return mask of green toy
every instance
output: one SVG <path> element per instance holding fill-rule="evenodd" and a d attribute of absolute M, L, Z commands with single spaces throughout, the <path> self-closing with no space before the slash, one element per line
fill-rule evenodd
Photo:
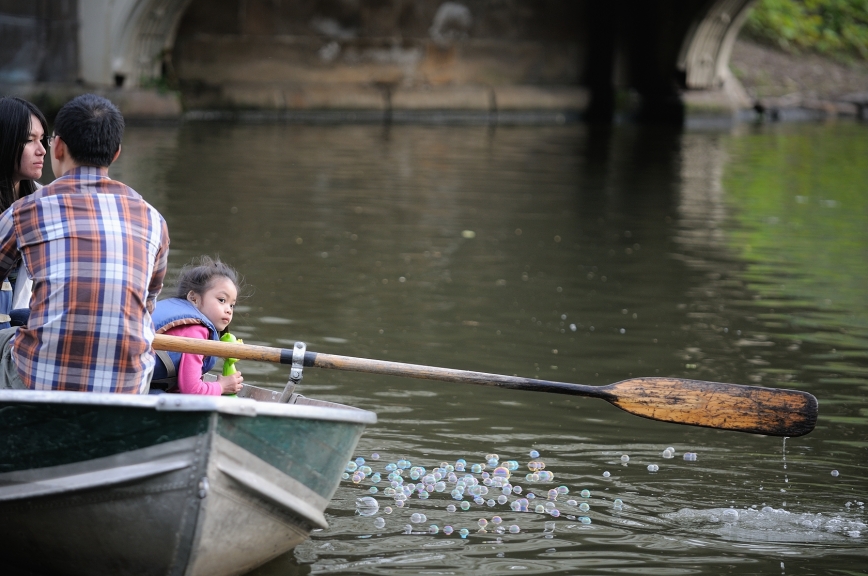
<path fill-rule="evenodd" d="M 238 360 L 237 358 L 224 358 L 223 361 L 222 375 L 227 376 L 236 373 L 237 371 L 235 364 Z M 238 339 L 230 333 L 226 333 L 221 336 L 220 341 L 225 342 L 243 344 L 242 340 Z M 223 394 L 229 396 L 237 396 L 234 394 Z"/>

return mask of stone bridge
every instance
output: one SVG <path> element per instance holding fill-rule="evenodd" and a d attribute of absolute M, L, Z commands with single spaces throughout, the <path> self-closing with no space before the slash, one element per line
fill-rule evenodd
<path fill-rule="evenodd" d="M 23 87 L 79 87 L 109 91 L 118 95 L 179 90 L 186 110 L 263 110 L 304 113 L 339 111 L 372 116 L 436 111 L 460 114 L 573 114 L 589 119 L 609 120 L 617 109 L 630 109 L 639 118 L 680 121 L 685 111 L 727 113 L 749 104 L 728 68 L 730 50 L 753 0 L 353 0 L 0 0 L 0 86 L 8 93 Z"/>

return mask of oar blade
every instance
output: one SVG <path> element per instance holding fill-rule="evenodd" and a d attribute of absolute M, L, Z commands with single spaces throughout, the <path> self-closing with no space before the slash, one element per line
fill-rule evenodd
<path fill-rule="evenodd" d="M 655 420 L 774 436 L 795 437 L 807 434 L 815 428 L 818 412 L 818 402 L 814 396 L 803 391 L 738 385 L 734 384 L 670 378 L 635 378 L 603 387 L 612 394 L 610 402 L 627 412 Z"/>

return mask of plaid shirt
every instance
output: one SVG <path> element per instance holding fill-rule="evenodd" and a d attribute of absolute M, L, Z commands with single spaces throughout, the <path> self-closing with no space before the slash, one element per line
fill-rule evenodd
<path fill-rule="evenodd" d="M 23 381 L 30 389 L 46 389 L 103 392 L 140 393 L 147 387 L 155 360 L 151 348 L 154 332 L 150 315 L 165 276 L 169 243 L 167 226 L 161 215 L 131 188 L 109 178 L 107 168 L 79 167 L 14 204 L 0 216 L 0 278 L 5 277 L 21 253 L 33 282 L 28 327 L 19 329 L 13 341 L 13 356 Z"/>

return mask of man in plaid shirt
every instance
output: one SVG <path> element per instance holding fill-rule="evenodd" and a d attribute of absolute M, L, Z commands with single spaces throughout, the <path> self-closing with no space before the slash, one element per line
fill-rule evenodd
<path fill-rule="evenodd" d="M 90 94 L 74 98 L 58 112 L 49 151 L 53 172 L 61 177 L 31 195 L 21 198 L 0 216 L 0 279 L 16 266 L 22 256 L 33 285 L 28 326 L 0 331 L 0 388 L 132 393 L 146 393 L 155 361 L 151 349 L 154 333 L 151 315 L 165 275 L 169 243 L 167 227 L 161 215 L 132 189 L 108 177 L 108 166 L 118 157 L 125 122 L 117 108 L 107 99 Z"/>

